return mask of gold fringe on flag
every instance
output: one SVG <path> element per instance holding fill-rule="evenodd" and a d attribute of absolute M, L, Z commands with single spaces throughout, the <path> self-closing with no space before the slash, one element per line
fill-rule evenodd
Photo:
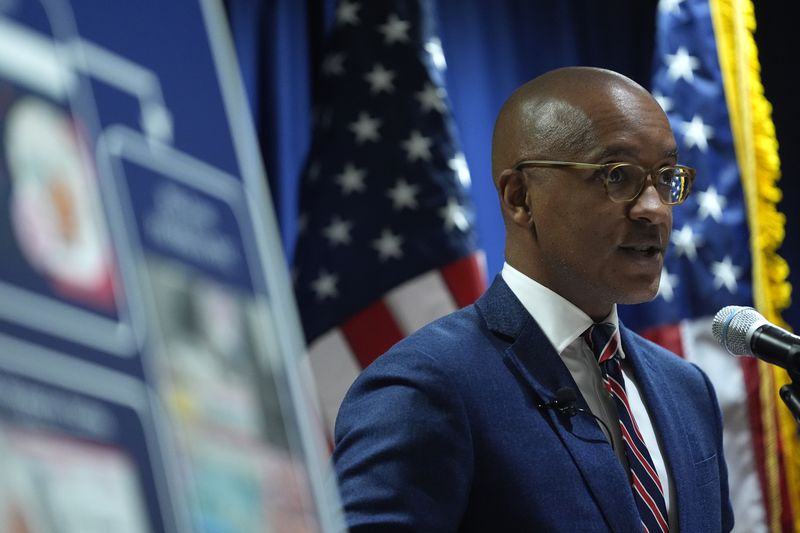
<path fill-rule="evenodd" d="M 770 322 L 786 326 L 779 313 L 790 304 L 791 287 L 787 280 L 789 270 L 787 262 L 776 253 L 784 238 L 785 216 L 776 207 L 782 196 L 777 184 L 780 177 L 780 163 L 774 125 L 771 118 L 772 109 L 764 94 L 756 45 L 753 36 L 756 24 L 752 0 L 709 0 L 726 97 L 747 209 L 753 270 L 753 294 L 755 306 Z M 789 531 L 800 531 L 800 444 L 797 437 L 797 426 L 789 411 L 777 395 L 777 389 L 789 380 L 786 371 L 759 361 L 761 415 L 764 433 L 767 491 L 763 496 L 769 515 L 769 529 L 774 532 L 783 531 L 781 518 L 787 509 L 795 520 Z M 783 475 L 785 480 L 786 495 L 781 489 Z"/>

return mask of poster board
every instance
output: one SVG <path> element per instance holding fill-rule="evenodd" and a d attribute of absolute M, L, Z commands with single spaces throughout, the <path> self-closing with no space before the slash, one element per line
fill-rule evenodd
<path fill-rule="evenodd" d="M 341 529 L 337 494 L 327 462 L 327 446 L 312 391 L 299 363 L 304 347 L 262 167 L 222 8 L 218 1 L 92 2 L 88 0 L 0 0 L 0 530 L 9 532 L 280 531 L 331 531 Z"/>

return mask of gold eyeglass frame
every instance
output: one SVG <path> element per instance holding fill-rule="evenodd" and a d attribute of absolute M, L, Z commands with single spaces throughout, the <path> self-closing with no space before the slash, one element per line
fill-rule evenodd
<path fill-rule="evenodd" d="M 603 182 L 607 197 L 612 201 L 618 203 L 625 203 L 633 201 L 638 197 L 644 189 L 644 185 L 649 176 L 655 187 L 655 182 L 651 177 L 661 173 L 665 169 L 679 169 L 685 173 L 685 180 L 682 185 L 685 192 L 680 200 L 676 202 L 669 202 L 664 200 L 660 192 L 658 195 L 661 202 L 665 205 L 678 205 L 684 202 L 690 194 L 696 173 L 696 169 L 682 165 L 666 165 L 659 168 L 646 169 L 642 166 L 623 162 L 599 164 L 543 160 L 524 160 L 519 162 L 514 166 L 515 170 L 520 171 L 526 168 L 566 168 L 582 170 L 604 170 Z M 608 188 L 609 173 L 620 167 L 636 167 L 645 172 L 638 189 L 631 198 L 619 200 L 611 197 Z"/>

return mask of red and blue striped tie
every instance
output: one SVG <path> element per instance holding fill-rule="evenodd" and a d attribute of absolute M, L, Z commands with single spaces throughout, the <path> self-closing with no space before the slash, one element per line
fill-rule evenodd
<path fill-rule="evenodd" d="M 617 406 L 621 433 L 626 446 L 626 453 L 630 468 L 631 485 L 645 532 L 668 532 L 667 515 L 663 490 L 661 483 L 641 434 L 636 424 L 628 401 L 619 357 L 617 355 L 620 342 L 618 332 L 613 324 L 601 323 L 592 325 L 587 332 L 586 339 L 593 352 L 598 359 L 606 389 L 614 399 Z"/>

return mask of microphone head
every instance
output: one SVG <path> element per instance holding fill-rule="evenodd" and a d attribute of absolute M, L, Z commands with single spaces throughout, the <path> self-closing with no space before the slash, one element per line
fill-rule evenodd
<path fill-rule="evenodd" d="M 562 387 L 556 391 L 556 403 L 559 414 L 570 418 L 576 415 L 579 411 L 576 405 L 577 398 L 577 394 L 575 390 L 569 387 Z"/>
<path fill-rule="evenodd" d="M 565 404 L 567 405 L 576 402 L 577 398 L 577 394 L 575 390 L 569 387 L 562 387 L 556 391 L 556 400 L 560 405 Z"/>
<path fill-rule="evenodd" d="M 735 306 L 726 306 L 715 315 L 712 325 L 712 335 L 730 354 L 754 356 L 750 344 L 750 338 L 754 330 L 763 325 L 768 323 L 765 318 L 751 307 Z"/>

